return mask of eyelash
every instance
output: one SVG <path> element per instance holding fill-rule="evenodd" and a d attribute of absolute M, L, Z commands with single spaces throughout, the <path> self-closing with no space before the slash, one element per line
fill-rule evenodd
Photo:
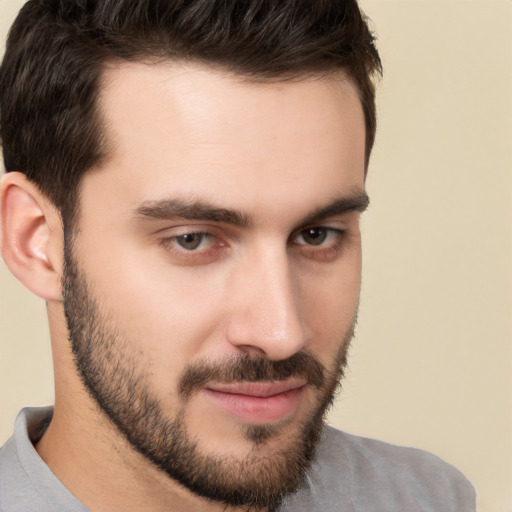
<path fill-rule="evenodd" d="M 208 260 L 213 261 L 218 258 L 219 252 L 225 250 L 229 246 L 213 233 L 208 231 L 202 230 L 195 231 L 191 230 L 180 234 L 164 238 L 159 242 L 166 250 L 179 257 L 186 258 L 187 262 L 193 264 L 196 260 L 199 264 L 209 262 Z M 325 226 L 313 226 L 302 229 L 290 237 L 291 245 L 295 246 L 299 252 L 309 259 L 320 261 L 332 261 L 337 257 L 348 235 L 347 231 L 342 229 Z M 326 236 L 335 239 L 329 244 L 322 243 L 317 246 L 305 243 L 298 243 L 293 241 L 301 236 L 303 237 L 306 231 L 323 230 L 327 232 Z M 192 249 L 188 250 L 179 246 L 178 240 L 188 235 L 204 237 L 213 241 L 213 245 L 205 249 Z M 202 244 L 203 240 L 199 242 Z"/>

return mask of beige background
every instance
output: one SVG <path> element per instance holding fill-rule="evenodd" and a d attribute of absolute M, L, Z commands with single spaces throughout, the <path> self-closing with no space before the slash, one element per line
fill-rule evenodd
<path fill-rule="evenodd" d="M 363 7 L 374 22 L 385 67 L 385 77 L 379 88 L 379 132 L 368 181 L 372 205 L 365 218 L 365 262 L 360 319 L 347 379 L 337 407 L 330 416 L 331 423 L 352 432 L 428 449 L 462 469 L 477 487 L 481 512 L 512 512 L 512 58 L 512 2 L 504 0 L 397 0 L 362 0 Z M 16 413 L 23 406 L 52 402 L 51 362 L 44 304 L 22 288 L 0 263 L 0 444 L 9 436 Z M 0 29 L 3 35 L 22 1 L 0 0 Z"/>

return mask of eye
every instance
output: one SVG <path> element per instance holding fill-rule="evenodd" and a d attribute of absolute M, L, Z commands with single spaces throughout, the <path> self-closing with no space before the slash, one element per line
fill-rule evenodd
<path fill-rule="evenodd" d="M 323 227 L 313 227 L 302 230 L 294 241 L 299 245 L 318 246 L 326 245 L 327 243 L 331 243 L 335 241 L 337 237 L 342 236 L 342 232 L 336 229 Z"/>
<path fill-rule="evenodd" d="M 199 232 L 194 233 L 188 233 L 178 236 L 172 237 L 172 240 L 183 249 L 189 251 L 193 251 L 199 249 L 206 249 L 210 244 L 211 246 L 212 238 L 208 233 Z"/>
<path fill-rule="evenodd" d="M 309 260 L 326 263 L 334 261 L 340 257 L 348 235 L 347 231 L 333 227 L 317 226 L 313 226 L 302 230 L 296 234 L 293 240 L 294 245 L 302 256 Z"/>

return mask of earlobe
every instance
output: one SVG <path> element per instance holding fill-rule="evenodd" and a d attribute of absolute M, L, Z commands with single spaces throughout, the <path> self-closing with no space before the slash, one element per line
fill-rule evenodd
<path fill-rule="evenodd" d="M 0 241 L 3 259 L 10 270 L 23 284 L 35 294 L 48 301 L 61 301 L 62 241 L 62 231 L 60 217 L 56 209 L 40 190 L 21 173 L 12 172 L 4 175 L 0 183 Z"/>

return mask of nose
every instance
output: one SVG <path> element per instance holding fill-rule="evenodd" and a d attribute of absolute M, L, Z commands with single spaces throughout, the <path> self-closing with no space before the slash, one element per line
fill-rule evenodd
<path fill-rule="evenodd" d="M 228 326 L 227 338 L 231 344 L 246 353 L 263 356 L 273 360 L 285 359 L 300 351 L 308 344 L 310 337 L 309 330 L 301 312 L 301 300 L 299 283 L 290 266 L 286 252 L 265 250 L 239 271 L 238 276 L 233 284 L 232 306 Z"/>

